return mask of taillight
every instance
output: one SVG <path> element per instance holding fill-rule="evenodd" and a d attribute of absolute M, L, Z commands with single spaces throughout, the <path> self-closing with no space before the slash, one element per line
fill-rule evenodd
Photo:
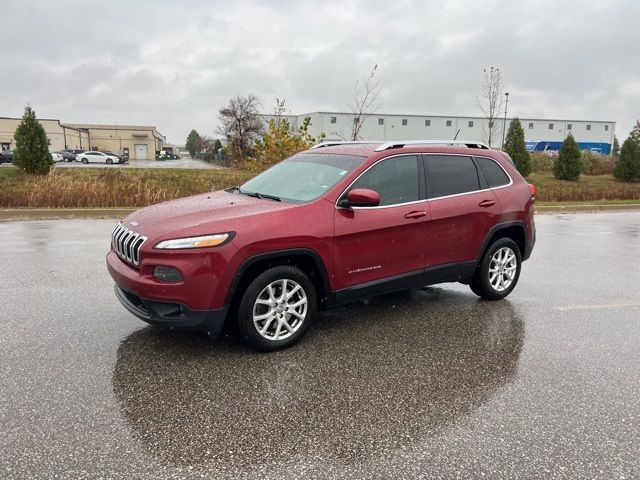
<path fill-rule="evenodd" d="M 532 198 L 534 198 L 536 192 L 535 185 L 531 184 L 528 184 L 529 186 L 530 193 Z"/>

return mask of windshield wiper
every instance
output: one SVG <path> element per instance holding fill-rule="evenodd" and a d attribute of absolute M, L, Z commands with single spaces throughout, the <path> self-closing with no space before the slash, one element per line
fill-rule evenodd
<path fill-rule="evenodd" d="M 241 192 L 240 190 L 240 193 L 253 197 L 261 199 L 267 199 L 276 201 L 280 202 L 281 201 L 280 197 L 267 194 L 265 194 L 257 192 Z"/>

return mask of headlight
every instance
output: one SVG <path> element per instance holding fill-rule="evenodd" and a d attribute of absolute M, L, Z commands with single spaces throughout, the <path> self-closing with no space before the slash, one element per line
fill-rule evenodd
<path fill-rule="evenodd" d="M 227 233 L 207 235 L 203 236 L 183 238 L 162 241 L 156 244 L 154 248 L 163 249 L 184 249 L 220 246 L 229 242 L 234 236 L 234 232 L 227 232 Z"/>

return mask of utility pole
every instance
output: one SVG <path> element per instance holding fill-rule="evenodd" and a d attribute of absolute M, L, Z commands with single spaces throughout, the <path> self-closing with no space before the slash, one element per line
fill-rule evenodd
<path fill-rule="evenodd" d="M 503 124 L 503 129 L 502 144 L 501 149 L 504 149 L 504 145 L 506 132 L 506 123 L 508 104 L 509 92 L 505 92 L 506 101 L 505 104 L 505 110 Z"/>

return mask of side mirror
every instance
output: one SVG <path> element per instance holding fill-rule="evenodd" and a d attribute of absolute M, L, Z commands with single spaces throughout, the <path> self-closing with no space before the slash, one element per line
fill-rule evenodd
<path fill-rule="evenodd" d="M 380 195 L 375 191 L 368 189 L 355 189 L 348 192 L 346 200 L 344 199 L 340 202 L 340 206 L 347 207 L 367 207 L 378 206 L 380 202 Z"/>

